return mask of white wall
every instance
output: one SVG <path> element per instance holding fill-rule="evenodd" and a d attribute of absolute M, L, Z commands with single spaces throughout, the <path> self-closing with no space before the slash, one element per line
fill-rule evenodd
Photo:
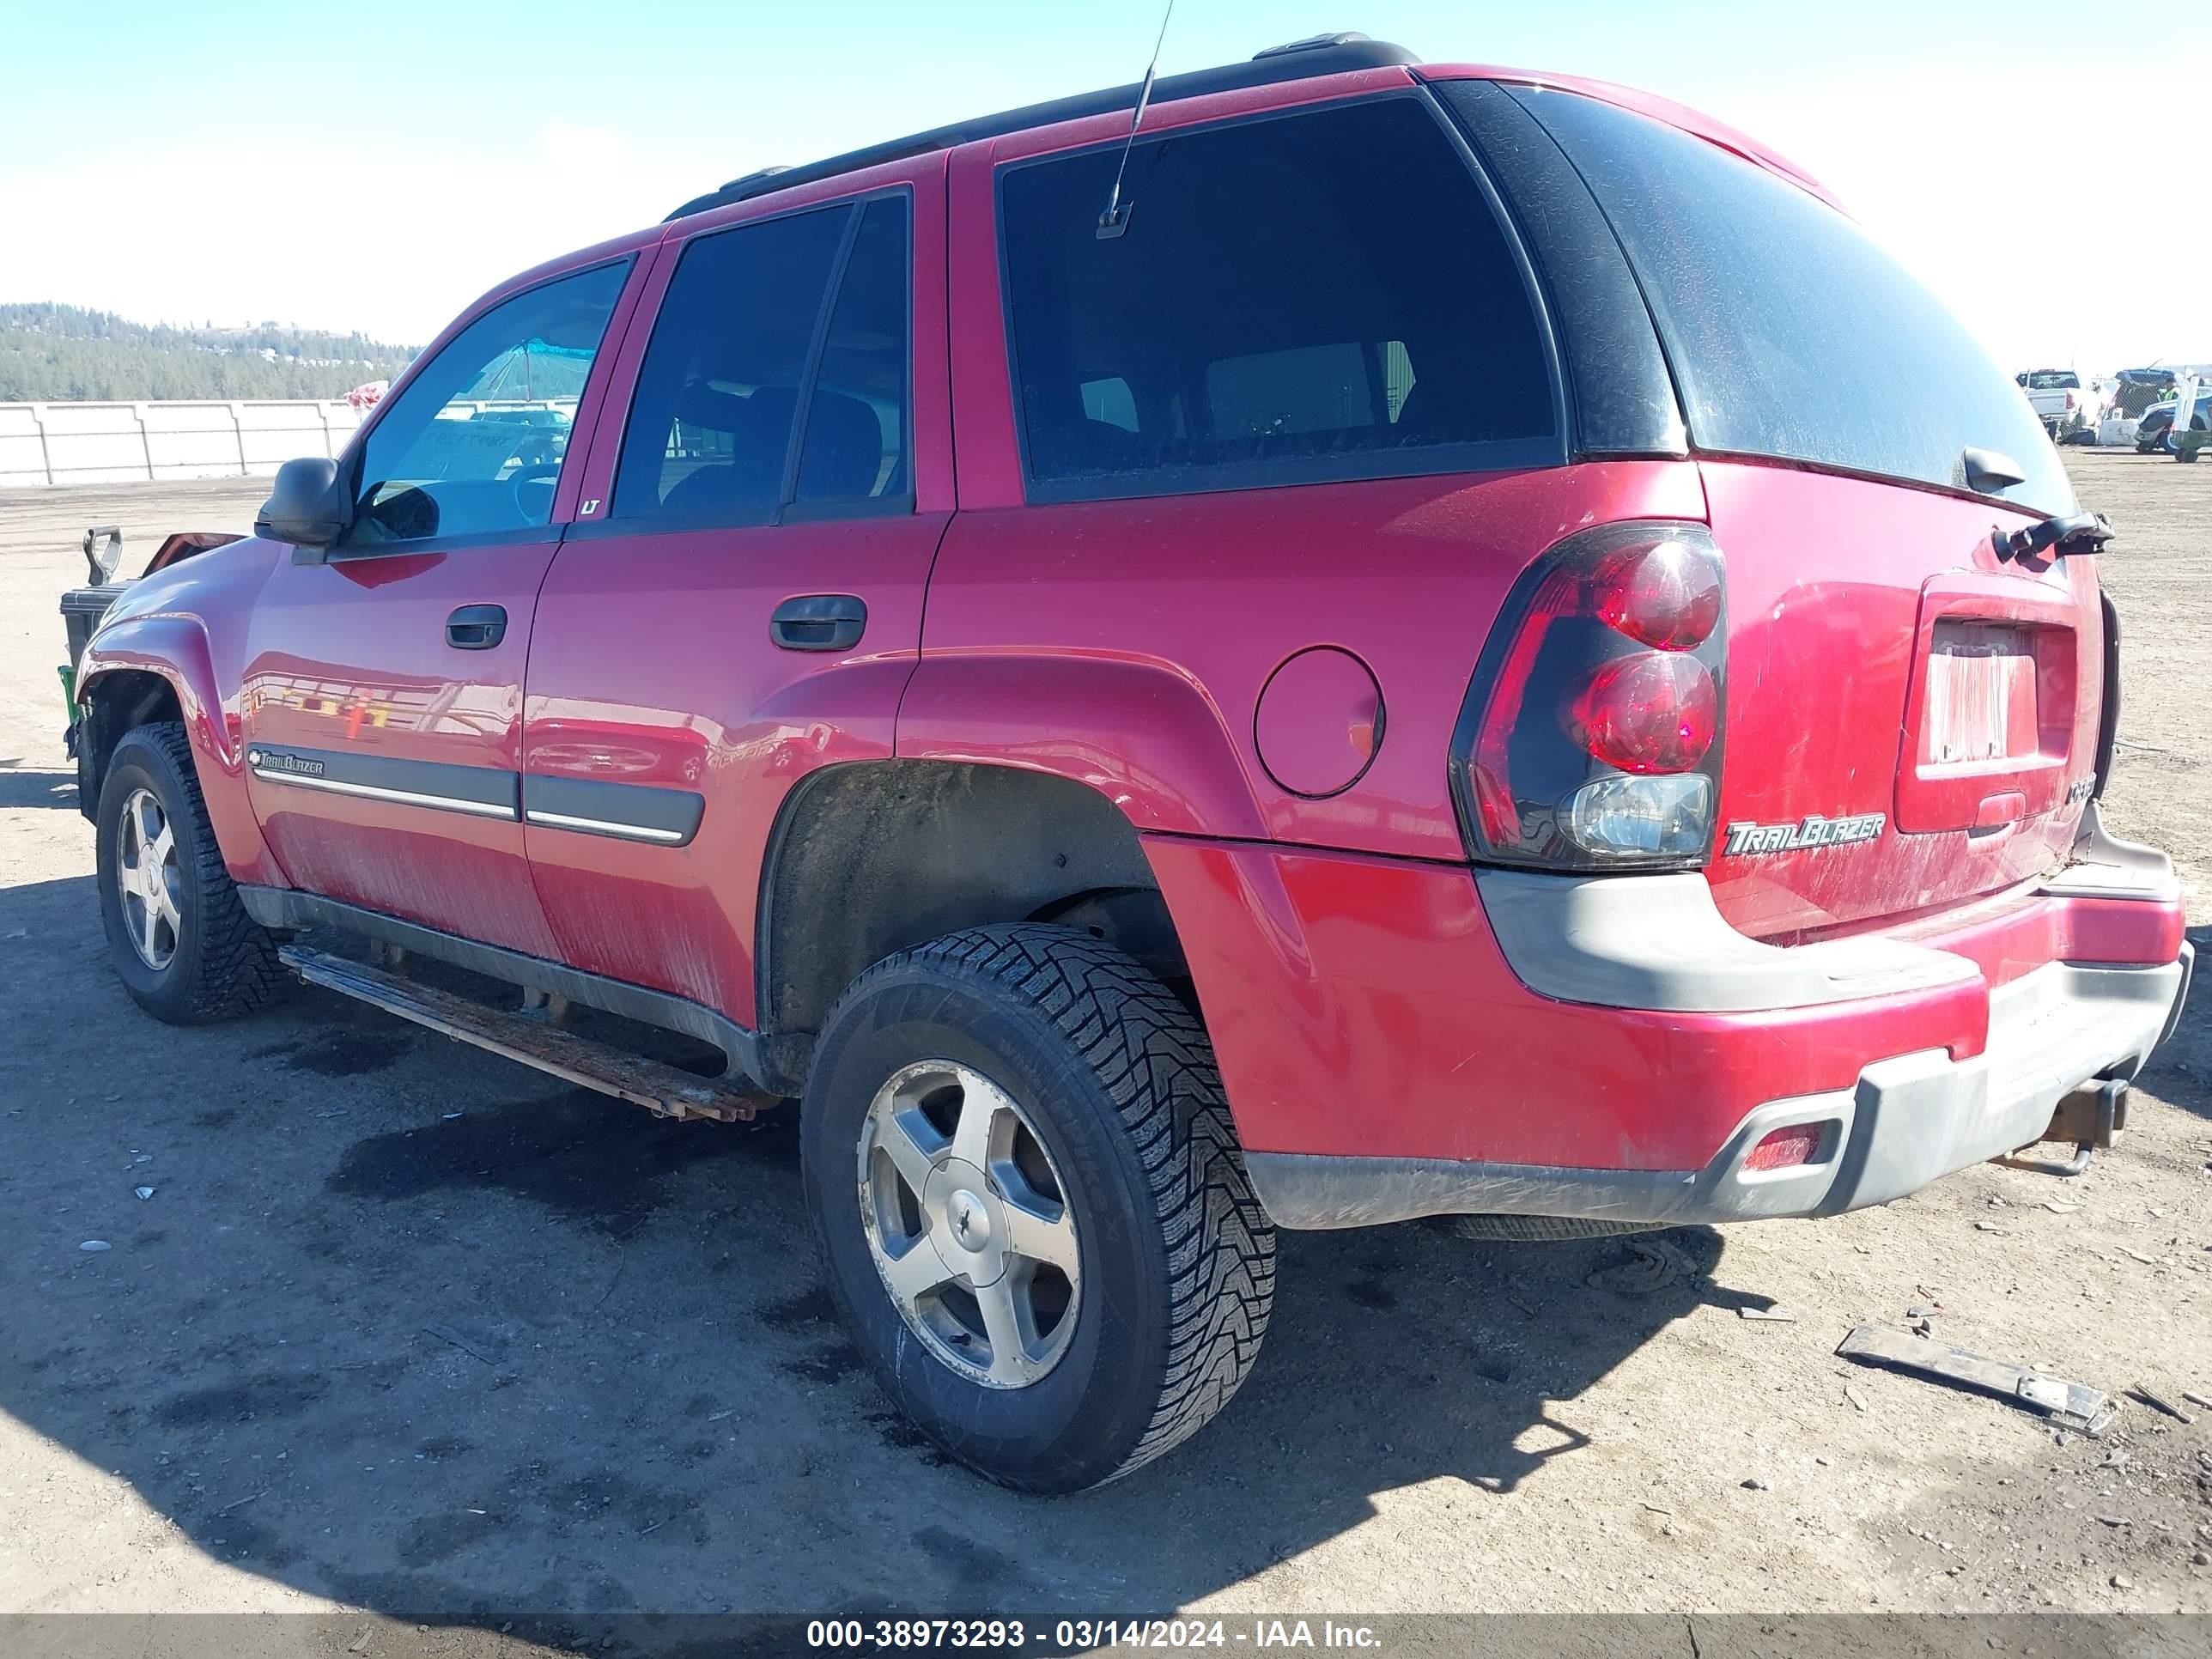
<path fill-rule="evenodd" d="M 219 401 L 0 403 L 0 487 L 273 474 L 284 460 L 304 455 L 337 456 L 363 416 L 342 399 L 325 402 L 269 400 Z"/>

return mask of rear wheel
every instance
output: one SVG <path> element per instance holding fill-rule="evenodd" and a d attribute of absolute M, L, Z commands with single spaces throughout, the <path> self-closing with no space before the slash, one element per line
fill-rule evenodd
<path fill-rule="evenodd" d="M 116 973 L 134 1000 L 158 1019 L 181 1024 L 206 1023 L 241 1014 L 260 1005 L 282 981 L 274 940 L 244 912 L 210 829 L 185 729 L 176 722 L 139 726 L 123 738 L 110 759 L 95 814 L 99 889 L 103 921 Z"/>
<path fill-rule="evenodd" d="M 820 1032 L 805 1092 L 801 1136 L 806 1193 L 836 1293 L 864 1354 L 891 1400 L 951 1454 L 1003 1485 L 1038 1492 L 1079 1491 L 1128 1473 L 1190 1436 L 1226 1403 L 1257 1357 L 1273 1296 L 1273 1233 L 1249 1188 L 1203 1029 L 1169 988 L 1120 951 L 1067 928 L 1025 925 L 964 931 L 885 959 L 848 987 Z"/>

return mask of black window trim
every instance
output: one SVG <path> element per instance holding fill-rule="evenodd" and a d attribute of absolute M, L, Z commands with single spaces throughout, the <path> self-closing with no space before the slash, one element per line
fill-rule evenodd
<path fill-rule="evenodd" d="M 482 548 L 557 543 L 569 526 L 550 520 L 545 525 L 377 543 L 349 544 L 342 539 L 325 550 L 294 549 L 294 562 L 348 562 L 361 559 L 464 551 Z M 452 331 L 454 338 L 498 308 L 555 284 L 618 266 L 626 267 L 578 405 L 590 396 L 592 377 L 613 371 L 606 337 L 636 274 L 638 250 L 634 251 L 562 270 L 507 293 L 475 311 L 465 313 Z M 349 440 L 342 464 L 349 498 L 358 516 L 362 472 L 370 437 L 398 401 L 388 393 Z M 565 445 L 560 471 L 553 477 L 556 501 L 574 448 Z M 412 364 L 398 391 L 404 395 L 415 378 Z M 427 353 L 418 362 L 426 366 L 434 359 Z M 586 464 L 580 453 L 576 465 Z"/>
<path fill-rule="evenodd" d="M 1421 85 L 1497 185 L 1541 288 L 1550 299 L 1572 430 L 1574 459 L 1686 459 L 1691 453 L 1674 375 L 1638 276 L 1586 182 L 1543 124 L 1496 77 L 1421 78 Z"/>
<path fill-rule="evenodd" d="M 1658 308 L 1651 304 L 1644 276 L 1622 241 L 1620 246 L 1640 293 L 1644 294 L 1648 317 L 1666 364 L 1681 417 L 1686 459 L 1801 471 L 1918 491 L 2046 519 L 2071 508 L 2039 506 L 1972 489 L 1957 477 L 1949 482 L 1881 471 L 1845 463 L 1714 445 L 1700 441 L 1675 355 L 1658 322 Z M 1532 100 L 1535 94 L 1586 100 L 1664 126 L 1674 124 L 1594 94 L 1502 79 L 1493 82 L 1537 122 L 1611 226 L 1612 218 L 1577 161 L 1543 119 Z M 1792 186 L 1848 221 L 1850 216 L 1792 177 L 1687 128 L 1675 130 Z"/>
<path fill-rule="evenodd" d="M 692 533 L 707 529 L 750 529 L 911 514 L 917 509 L 914 473 L 915 191 L 911 183 L 897 182 L 859 193 L 800 204 L 673 238 L 675 260 L 647 327 L 646 344 L 615 441 L 606 514 L 564 526 L 566 540 Z M 614 485 L 618 477 L 653 334 L 688 248 L 701 241 L 806 214 L 840 210 L 849 212 L 833 258 L 800 371 L 799 396 L 787 441 L 777 505 L 751 510 L 707 509 L 677 514 L 623 516 Z M 793 499 L 818 371 L 852 252 L 868 206 L 887 198 L 903 201 L 904 406 L 901 418 L 902 467 L 906 481 L 905 491 L 881 496 L 799 501 Z"/>
<path fill-rule="evenodd" d="M 1480 160 L 1424 84 L 1293 104 L 1140 134 L 1140 142 L 1180 137 L 1388 101 L 1413 100 L 1425 110 L 1487 202 L 1530 306 L 1549 385 L 1555 430 L 1550 436 L 1489 441 L 1109 474 L 1089 477 L 1038 479 L 1031 467 L 1006 244 L 1004 190 L 1006 179 L 1018 170 L 1122 147 L 1127 136 L 1041 153 L 995 165 L 993 179 L 994 232 L 999 270 L 1001 322 L 1006 338 L 1012 417 L 1026 505 L 1052 505 L 1470 473 L 1500 473 L 1566 465 L 1573 454 L 1564 367 L 1549 301 L 1515 220 Z"/>

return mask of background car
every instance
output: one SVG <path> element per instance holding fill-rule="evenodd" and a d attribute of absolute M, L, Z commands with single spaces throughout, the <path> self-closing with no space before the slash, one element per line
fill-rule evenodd
<path fill-rule="evenodd" d="M 2175 448 L 2174 417 L 2178 399 L 2171 398 L 2152 406 L 2143 416 L 2136 434 L 2136 447 L 2139 453 L 2173 453 Z M 2212 418 L 2212 392 L 2200 393 L 2195 400 L 2190 425 L 2192 429 L 2205 430 Z"/>

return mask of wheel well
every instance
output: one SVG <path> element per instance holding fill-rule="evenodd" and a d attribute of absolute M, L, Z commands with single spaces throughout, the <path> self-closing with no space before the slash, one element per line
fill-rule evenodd
<path fill-rule="evenodd" d="M 1127 951 L 1189 999 L 1183 956 L 1134 827 L 1106 797 L 1087 786 L 1051 775 L 966 763 L 896 760 L 829 767 L 804 780 L 784 805 L 769 847 L 757 927 L 758 1026 L 777 1065 L 795 1079 L 829 1007 L 856 975 L 883 957 L 965 927 L 1045 920 L 1079 928 Z"/>
<path fill-rule="evenodd" d="M 103 675 L 83 695 L 77 738 L 80 808 L 86 818 L 94 818 L 109 759 L 123 737 L 139 726 L 163 720 L 182 721 L 181 708 L 173 687 L 160 675 L 146 671 L 122 670 Z"/>

